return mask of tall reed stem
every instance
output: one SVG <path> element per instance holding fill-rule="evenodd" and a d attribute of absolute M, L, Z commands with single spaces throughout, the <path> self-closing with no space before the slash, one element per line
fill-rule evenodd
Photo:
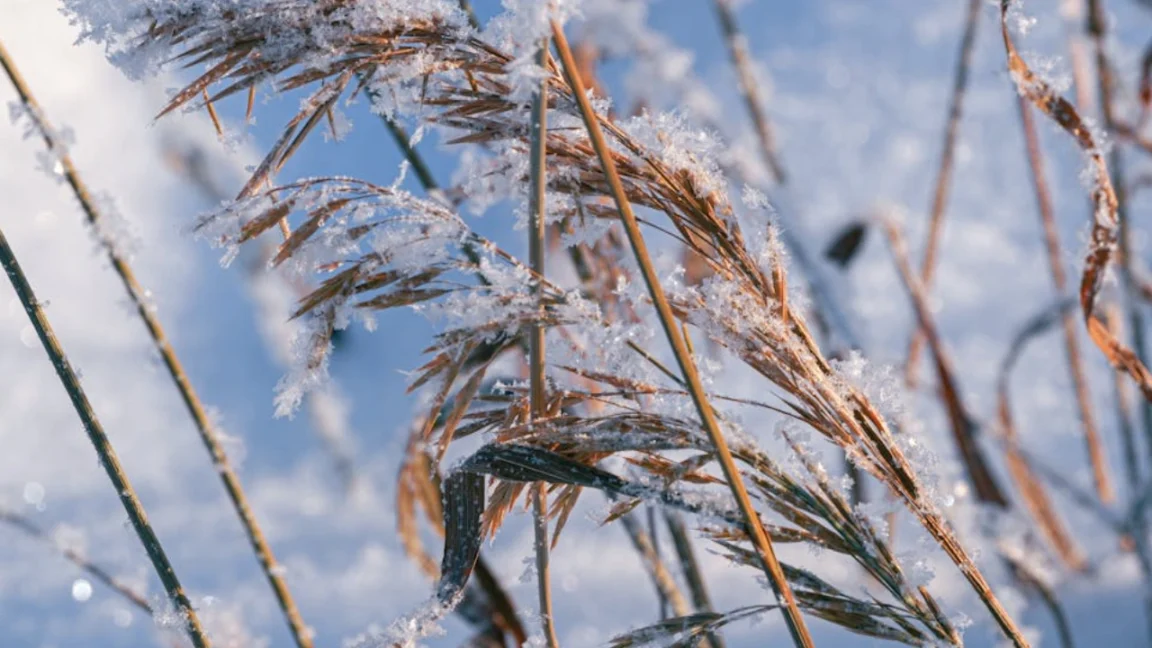
<path fill-rule="evenodd" d="M 930 291 L 937 262 L 937 256 L 943 231 L 943 225 L 951 183 L 955 152 L 970 69 L 982 0 L 969 0 L 964 30 L 956 65 L 942 152 L 932 199 L 927 240 L 919 276 L 926 291 Z M 918 361 L 925 339 L 924 329 L 917 327 L 910 340 L 905 367 L 905 381 L 910 386 L 917 385 Z"/>
<path fill-rule="evenodd" d="M 163 328 L 148 302 L 147 291 L 139 284 L 131 267 L 107 237 L 101 235 L 100 240 L 115 272 L 119 276 L 171 378 L 176 386 L 222 481 L 251 545 L 272 588 L 298 648 L 312 648 L 311 630 L 306 626 L 296 606 L 272 551 L 252 511 L 239 479 L 228 458 L 206 410 L 196 393 Z M 57 148 L 52 129 L 4 46 L 0 42 L 0 63 L 29 113 L 49 150 L 58 152 L 63 174 L 91 225 L 99 231 L 102 216 L 69 156 Z"/>
<path fill-rule="evenodd" d="M 548 87 L 548 77 L 543 77 L 532 101 L 531 118 L 529 213 L 529 255 L 532 271 L 540 278 L 545 277 L 545 230 Z M 549 572 L 549 534 L 547 496 L 548 484 L 539 481 L 533 487 L 534 527 L 538 593 L 543 632 L 549 648 L 559 648 L 554 624 Z M 534 422 L 541 420 L 545 412 L 545 328 L 540 322 L 531 326 L 529 339 L 530 389 L 530 420 Z M 548 65 L 548 38 L 541 41 L 536 63 L 545 70 Z M 534 292 L 541 293 L 539 280 L 534 287 Z M 543 301 L 538 308 L 543 319 Z"/>
<path fill-rule="evenodd" d="M 761 151 L 776 182 L 784 183 L 788 180 L 784 167 L 778 157 L 770 123 L 762 107 L 758 84 L 754 76 L 748 51 L 747 39 L 738 28 L 729 0 L 714 0 L 713 3 L 734 68 L 738 76 L 741 93 L 753 124 Z"/>
<path fill-rule="evenodd" d="M 183 618 L 185 628 L 195 648 L 210 648 L 210 642 L 155 532 L 148 521 L 145 511 L 91 405 L 20 265 L 2 230 L 0 230 L 0 262 L 32 323 L 99 457 L 100 461 L 113 485 L 144 548 L 173 605 Z"/>
<path fill-rule="evenodd" d="M 559 23 L 552 21 L 552 34 L 567 81 L 577 102 L 590 139 L 604 172 L 630 243 L 662 325 L 703 425 L 716 449 L 717 457 L 729 486 L 738 504 L 769 581 L 778 599 L 782 600 L 785 619 L 795 645 L 810 648 L 814 645 L 769 538 L 752 504 L 740 474 L 707 398 L 695 364 L 678 329 L 676 320 L 657 276 L 636 218 L 626 195 L 597 116 L 590 105 L 568 44 Z"/>
<path fill-rule="evenodd" d="M 665 511 L 664 516 L 678 558 L 681 564 L 684 578 L 692 598 L 693 604 L 697 612 L 711 613 L 715 611 L 713 606 L 685 525 L 679 513 L 674 511 Z M 711 632 L 707 634 L 707 642 L 714 648 L 724 648 L 725 644 L 718 632 Z"/>

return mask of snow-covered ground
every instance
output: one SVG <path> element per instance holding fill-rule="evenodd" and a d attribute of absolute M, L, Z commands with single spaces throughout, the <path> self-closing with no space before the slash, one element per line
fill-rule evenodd
<path fill-rule="evenodd" d="M 54 124 L 75 134 L 71 152 L 82 176 L 129 223 L 136 267 L 201 397 L 217 411 L 256 511 L 319 646 L 333 646 L 423 606 L 433 587 L 402 551 L 393 522 L 396 470 L 417 401 L 404 395 L 405 372 L 418 366 L 431 328 L 413 313 L 387 313 L 374 333 L 354 326 L 335 354 L 331 370 L 347 402 L 359 483 L 349 497 L 309 417 L 274 418 L 273 395 L 284 369 L 261 333 L 267 325 L 240 264 L 224 270 L 215 251 L 186 232 L 196 215 L 215 205 L 171 166 L 171 150 L 202 149 L 213 180 L 232 194 L 296 106 L 292 98 L 257 103 L 257 123 L 229 148 L 219 142 L 204 113 L 153 118 L 181 77 L 129 82 L 92 43 L 74 45 L 77 34 L 53 0 L 0 0 L 0 36 Z M 0 122 L 0 225 L 19 256 L 117 449 L 174 564 L 219 646 L 289 646 L 285 626 L 192 425 L 66 185 L 40 167 L 41 140 Z M 836 229 L 882 202 L 903 205 L 914 253 L 921 247 L 966 1 L 852 0 L 740 2 L 740 18 L 771 88 L 766 99 L 793 185 L 780 206 L 782 223 L 813 249 L 825 244 Z M 994 418 L 996 369 L 1019 326 L 1054 301 L 995 4 L 988 3 L 981 16 L 936 287 L 937 314 L 973 414 L 986 421 Z M 163 593 L 16 297 L 6 283 L 0 287 L 0 505 L 20 512 L 164 606 Z M 39 543 L 0 525 L 0 645 L 38 647 L 159 645 L 171 640 L 149 619 Z M 621 528 L 595 524 L 607 505 L 589 495 L 566 531 L 553 566 L 557 624 L 563 646 L 592 646 L 658 617 L 649 580 Z M 1057 495 L 1061 510 L 1097 568 L 1091 576 L 1053 576 L 1079 646 L 1147 646 L 1139 570 L 1096 519 Z M 1030 346 L 1014 375 L 1014 408 L 1024 445 L 1086 491 L 1091 483 L 1059 335 L 1054 329 Z M 902 363 L 912 313 L 880 237 L 874 234 L 849 274 L 825 268 L 849 309 L 871 362 Z M 736 150 L 753 148 L 752 138 L 710 4 L 703 0 L 654 0 L 647 16 L 649 27 L 695 55 L 691 70 L 712 93 Z M 355 129 L 340 143 L 314 137 L 280 177 L 344 173 L 390 183 L 401 158 L 379 122 L 362 104 L 346 109 Z M 1068 271 L 1078 277 L 1089 217 L 1081 154 L 1050 122 L 1040 121 Z M 523 574 L 533 535 L 526 515 L 516 514 L 484 552 L 529 621 L 535 611 L 535 588 Z M 1067 77 L 1066 24 L 1054 2 L 1027 2 L 1025 8 L 1038 22 L 1018 43 L 1031 60 L 1050 62 L 1052 78 Z M 1109 369 L 1084 337 L 1094 404 L 1122 501 L 1127 499 Z M 1111 0 L 1117 61 L 1129 88 L 1152 22 L 1152 11 L 1130 0 Z M 704 553 L 708 582 L 721 610 L 769 600 L 754 574 Z M 996 631 L 955 570 L 940 562 L 932 589 L 976 623 L 966 634 L 970 646 L 995 645 Z M 928 391 L 907 397 L 941 459 L 945 484 L 958 475 L 945 417 Z M 757 624 L 737 624 L 725 632 L 731 646 L 786 645 L 787 634 L 777 614 Z M 621 107 L 648 90 L 623 61 L 609 61 L 602 73 Z M 1048 614 L 1003 590 L 1042 645 L 1057 645 Z M 479 220 L 477 228 L 514 251 L 524 246 L 503 212 Z M 962 487 L 957 489 L 956 518 L 967 542 L 976 547 L 979 525 Z M 868 641 L 813 620 L 817 646 L 869 645 Z M 755 396 L 765 388 L 738 370 L 722 376 L 732 395 Z M 429 645 L 461 645 L 471 630 L 451 617 Z M 440 178 L 451 178 L 455 157 L 429 140 L 423 144 Z M 233 128 L 243 121 L 242 101 L 221 107 Z M 1131 208 L 1138 228 L 1150 204 L 1138 194 Z M 473 0 L 482 18 L 497 12 L 495 0 Z M 1131 154 L 1130 174 L 1136 178 L 1148 162 Z M 15 101 L 15 92 L 0 80 L 0 102 Z M 980 563 L 998 573 L 989 544 Z M 588 2 L 590 13 L 612 3 Z M 917 550 L 914 535 L 900 549 Z"/>

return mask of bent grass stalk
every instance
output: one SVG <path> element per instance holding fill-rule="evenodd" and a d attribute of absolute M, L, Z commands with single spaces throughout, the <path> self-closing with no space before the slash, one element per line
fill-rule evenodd
<path fill-rule="evenodd" d="M 196 393 L 161 324 L 148 303 L 146 290 L 140 285 L 131 267 L 106 236 L 100 236 L 100 241 L 116 273 L 119 277 L 178 391 L 219 474 L 229 498 L 243 526 L 249 542 L 272 588 L 298 648 L 312 648 L 311 631 L 303 621 L 272 551 L 257 521 L 235 471 L 226 454 L 206 409 Z M 0 63 L 30 115 L 50 151 L 58 151 L 57 144 L 43 112 L 4 46 L 0 42 Z M 89 223 L 99 231 L 102 215 L 69 156 L 63 152 L 58 156 L 64 176 L 81 206 Z"/>
<path fill-rule="evenodd" d="M 185 629 L 195 648 L 210 648 L 211 644 L 154 530 L 148 521 L 143 505 L 128 478 L 71 365 L 2 230 L 0 230 L 0 264 L 4 269 L 63 385 L 128 515 L 129 519 L 172 603 L 183 619 Z"/>
<path fill-rule="evenodd" d="M 671 346 L 702 423 L 716 449 L 721 468 L 745 520 L 769 581 L 776 595 L 782 599 L 785 618 L 794 643 L 805 648 L 811 648 L 813 643 L 771 543 L 752 504 L 737 467 L 709 404 L 698 372 L 677 327 L 675 317 L 656 275 L 637 221 L 616 170 L 615 163 L 605 141 L 598 119 L 589 102 L 566 39 L 559 24 L 552 21 L 552 36 L 561 59 L 564 74 L 576 99 L 593 147 L 605 174 L 620 216 L 646 285 L 658 312 L 662 327 Z"/>

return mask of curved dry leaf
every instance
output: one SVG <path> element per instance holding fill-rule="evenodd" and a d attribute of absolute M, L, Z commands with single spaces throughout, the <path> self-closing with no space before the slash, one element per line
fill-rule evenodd
<path fill-rule="evenodd" d="M 850 224 L 841 230 L 825 250 L 825 257 L 832 261 L 841 268 L 847 268 L 855 258 L 862 248 L 868 232 L 867 222 L 857 221 Z"/>
<path fill-rule="evenodd" d="M 1072 105 L 1033 72 L 1018 53 L 1011 38 L 1008 23 L 1008 14 L 1013 0 L 1001 0 L 1001 31 L 1007 55 L 1009 72 L 1019 92 L 1075 139 L 1078 145 L 1090 159 L 1095 175 L 1095 185 L 1091 194 L 1095 209 L 1091 232 L 1091 246 L 1086 259 L 1079 292 L 1082 313 L 1091 339 L 1113 366 L 1126 372 L 1136 383 L 1146 399 L 1152 401 L 1152 375 L 1135 354 L 1115 337 L 1095 312 L 1095 304 L 1109 266 L 1112 261 L 1118 244 L 1119 232 L 1118 202 L 1106 163 L 1092 133 Z"/>

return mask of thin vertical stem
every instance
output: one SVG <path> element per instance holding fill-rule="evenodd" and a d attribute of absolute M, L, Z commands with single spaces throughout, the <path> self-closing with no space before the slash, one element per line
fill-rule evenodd
<path fill-rule="evenodd" d="M 713 606 L 685 525 L 679 513 L 667 509 L 664 513 L 666 523 L 690 593 L 696 612 L 710 613 L 715 611 Z M 707 639 L 712 648 L 724 648 L 724 643 L 718 631 L 714 631 L 707 634 Z"/>
<path fill-rule="evenodd" d="M 32 323 L 99 457 L 100 461 L 113 485 L 144 548 L 173 605 L 183 618 L 186 630 L 195 648 L 210 648 L 210 643 L 190 602 L 155 532 L 148 521 L 145 511 L 91 405 L 20 265 L 2 230 L 0 230 L 0 262 Z"/>
<path fill-rule="evenodd" d="M 641 558 L 645 568 L 652 580 L 663 608 L 669 607 L 675 617 L 686 617 L 692 613 L 688 603 L 673 577 L 660 557 L 655 544 L 655 537 L 646 532 L 634 512 L 623 515 L 620 519 L 634 547 Z M 666 610 L 662 610 L 662 619 L 667 619 Z"/>
<path fill-rule="evenodd" d="M 983 0 L 969 0 L 966 21 L 956 65 L 947 123 L 945 129 L 943 147 L 932 200 L 927 240 L 919 276 L 926 291 L 930 291 L 934 275 L 951 182 L 957 141 L 977 30 L 979 13 Z M 918 327 L 910 340 L 905 367 L 905 381 L 910 387 L 917 384 L 918 361 L 925 340 L 923 329 Z"/>
<path fill-rule="evenodd" d="M 1095 423 L 1089 390 L 1079 349 L 1076 318 L 1070 310 L 1065 310 L 1061 317 L 1067 362 L 1075 393 L 1078 411 L 1083 428 L 1084 438 L 1098 496 L 1104 502 L 1112 502 L 1115 496 L 1109 477 L 1106 455 Z M 1057 228 L 1050 194 L 1047 183 L 1040 142 L 1032 115 L 1032 107 L 1026 98 L 1019 95 L 1017 99 L 1038 208 L 1041 219 L 1050 270 L 1057 295 L 1066 295 L 1067 286 Z"/>
<path fill-rule="evenodd" d="M 260 563 L 287 621 L 298 648 L 312 648 L 311 633 L 299 613 L 276 560 L 251 509 L 238 477 L 227 456 L 206 410 L 196 393 L 163 328 L 148 302 L 147 291 L 139 284 L 132 269 L 107 237 L 101 236 L 101 242 L 113 268 L 119 277 L 178 391 L 210 456 L 244 528 L 250 544 Z M 41 108 L 34 98 L 4 47 L 0 42 L 0 62 L 37 127 L 49 150 L 58 152 L 63 172 L 89 223 L 99 231 L 102 216 L 69 156 L 60 150 Z"/>
<path fill-rule="evenodd" d="M 678 329 L 675 318 L 655 271 L 647 247 L 617 171 L 612 154 L 606 142 L 597 116 L 591 107 L 570 49 L 559 23 L 552 21 L 552 36 L 561 59 L 564 73 L 580 111 L 592 145 L 600 162 L 641 272 L 700 418 L 714 446 L 725 478 L 734 495 L 774 593 L 783 604 L 783 611 L 793 642 L 798 646 L 812 648 L 812 640 L 769 538 L 752 504 L 740 473 L 706 396 L 697 368 Z"/>
<path fill-rule="evenodd" d="M 1141 481 L 1137 445 L 1131 421 L 1131 410 L 1127 388 L 1127 378 L 1122 372 L 1113 370 L 1113 386 L 1116 403 L 1117 423 L 1120 433 L 1130 497 L 1135 498 L 1139 494 Z M 1119 304 L 1113 303 L 1106 308 L 1105 319 L 1109 330 L 1116 339 L 1123 339 L 1123 323 Z"/>
<path fill-rule="evenodd" d="M 1091 74 L 1087 51 L 1084 40 L 1081 36 L 1080 29 L 1084 14 L 1084 0 L 1062 0 L 1061 7 L 1061 13 L 1067 22 L 1068 33 L 1067 38 L 1076 107 L 1083 114 L 1094 113 L 1091 85 Z"/>
<path fill-rule="evenodd" d="M 656 508 L 648 505 L 646 513 L 647 527 L 646 533 L 652 546 L 653 561 L 663 569 L 663 561 L 660 554 L 659 539 L 656 521 Z M 665 588 L 658 588 L 658 596 L 659 618 L 662 620 L 667 619 L 669 615 L 669 596 Z M 687 606 L 684 606 L 686 611 L 683 613 L 687 615 Z M 640 550 L 639 545 L 636 549 Z"/>
<path fill-rule="evenodd" d="M 738 28 L 729 0 L 714 0 L 713 4 L 716 11 L 732 63 L 737 74 L 742 95 L 753 124 L 762 154 L 776 182 L 785 183 L 788 179 L 782 164 L 777 155 L 775 143 L 770 124 L 762 106 L 761 99 L 749 56 L 747 39 Z"/>
<path fill-rule="evenodd" d="M 548 80 L 546 75 L 541 80 L 532 102 L 531 120 L 529 215 L 529 252 L 531 269 L 542 279 L 545 275 L 545 235 L 546 183 Z M 549 578 L 549 541 L 547 499 L 547 483 L 540 482 L 533 485 L 534 525 L 538 591 L 543 630 L 549 648 L 559 648 L 555 629 Z M 538 322 L 532 325 L 529 337 L 530 391 L 530 419 L 535 422 L 543 418 L 545 410 L 545 327 Z M 537 64 L 545 70 L 548 65 L 548 38 L 540 42 Z M 542 322 L 545 309 L 542 300 L 538 306 Z M 533 291 L 540 295 L 541 288 L 538 280 Z"/>

